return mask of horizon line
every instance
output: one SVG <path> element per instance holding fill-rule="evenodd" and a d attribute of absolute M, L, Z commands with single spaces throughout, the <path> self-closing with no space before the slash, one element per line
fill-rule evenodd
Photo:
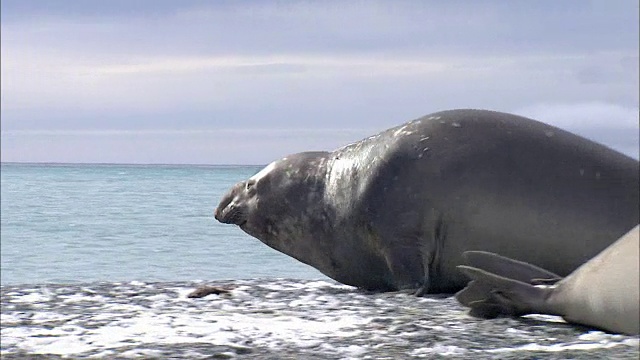
<path fill-rule="evenodd" d="M 212 166 L 210 167 L 219 166 L 237 167 L 246 166 L 265 166 L 268 164 L 222 164 L 200 163 L 130 163 L 122 162 L 124 163 L 116 162 L 67 162 L 45 161 L 40 162 L 38 161 L 0 161 L 0 165 L 95 165 L 110 166 L 114 165 L 135 166 Z"/>

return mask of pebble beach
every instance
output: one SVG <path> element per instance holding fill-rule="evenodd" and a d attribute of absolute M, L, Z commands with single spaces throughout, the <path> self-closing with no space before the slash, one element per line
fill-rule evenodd
<path fill-rule="evenodd" d="M 616 335 L 567 324 L 559 317 L 534 315 L 519 319 L 503 318 L 484 320 L 471 318 L 452 296 L 431 296 L 419 298 L 403 293 L 370 293 L 329 281 L 274 279 L 253 279 L 209 282 L 144 282 L 112 283 L 102 282 L 68 285 L 2 286 L 1 359 L 87 359 L 92 358 L 125 359 L 137 358 L 152 359 L 390 359 L 413 358 L 498 359 L 637 359 L 639 354 L 639 337 Z M 229 291 L 193 299 L 187 295 L 206 283 Z"/>

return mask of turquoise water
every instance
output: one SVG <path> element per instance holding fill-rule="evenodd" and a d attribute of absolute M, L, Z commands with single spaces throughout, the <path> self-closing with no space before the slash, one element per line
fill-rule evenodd
<path fill-rule="evenodd" d="M 96 165 L 1 164 L 1 281 L 2 285 L 15 284 L 65 283 L 104 281 L 161 281 L 243 279 L 262 277 L 282 277 L 306 279 L 325 278 L 316 270 L 270 248 L 233 226 L 220 224 L 213 218 L 213 212 L 223 194 L 236 182 L 245 179 L 260 170 L 259 166 Z"/>

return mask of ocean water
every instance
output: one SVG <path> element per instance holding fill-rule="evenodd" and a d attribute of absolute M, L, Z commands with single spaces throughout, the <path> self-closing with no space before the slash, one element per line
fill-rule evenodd
<path fill-rule="evenodd" d="M 259 171 L 260 166 L 170 166 L 1 164 L 1 218 L 0 355 L 2 359 L 119 358 L 205 359 L 214 358 L 264 359 L 413 358 L 510 359 L 535 358 L 570 359 L 639 359 L 639 336 L 623 336 L 567 324 L 559 317 L 475 319 L 452 297 L 434 295 L 420 298 L 404 293 L 369 293 L 331 281 L 314 269 L 272 249 L 233 226 L 220 224 L 212 216 L 223 193 L 237 182 Z M 223 293 L 190 299 L 189 294 L 203 284 L 215 286 Z"/>
<path fill-rule="evenodd" d="M 316 270 L 270 248 L 233 226 L 219 224 L 212 215 L 221 197 L 236 181 L 243 180 L 260 170 L 262 166 L 97 165 L 28 164 L 3 163 L 1 169 L 1 281 L 2 285 L 110 281 L 173 281 L 239 279 L 263 277 L 283 277 L 303 279 L 327 279 Z"/>

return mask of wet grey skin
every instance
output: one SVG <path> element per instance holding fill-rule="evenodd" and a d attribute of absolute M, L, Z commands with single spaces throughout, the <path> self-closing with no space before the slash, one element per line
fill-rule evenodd
<path fill-rule="evenodd" d="M 483 110 L 451 110 L 431 114 L 329 152 L 307 152 L 294 154 L 273 162 L 251 178 L 236 185 L 224 195 L 214 215 L 220 222 L 237 225 L 245 232 L 273 248 L 315 268 L 339 282 L 369 290 L 384 291 L 402 290 L 418 293 L 453 293 L 463 288 L 469 279 L 455 267 L 463 263 L 462 254 L 469 250 L 489 251 L 530 263 L 562 276 L 567 275 L 604 249 L 637 223 L 639 215 L 639 170 L 638 161 L 602 145 L 538 121 L 510 114 Z"/>
<path fill-rule="evenodd" d="M 455 296 L 461 304 L 470 307 L 472 315 L 480 317 L 493 317 L 501 315 L 517 316 L 536 313 L 562 316 L 568 322 L 599 328 L 610 332 L 637 335 L 640 331 L 640 226 L 635 226 L 632 230 L 563 279 L 543 269 L 491 253 L 474 251 L 464 253 L 466 264 L 459 267 L 472 281 Z M 547 282 L 554 285 L 536 285 Z"/>

